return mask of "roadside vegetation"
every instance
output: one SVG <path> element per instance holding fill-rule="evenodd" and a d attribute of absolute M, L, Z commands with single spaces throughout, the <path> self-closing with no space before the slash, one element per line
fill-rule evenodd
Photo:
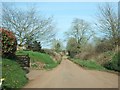
<path fill-rule="evenodd" d="M 0 63 L 0 67 L 2 64 L 2 78 L 4 78 L 5 79 L 2 85 L 2 88 L 6 90 L 6 89 L 8 90 L 12 88 L 22 88 L 28 81 L 28 79 L 27 79 L 25 70 L 23 68 L 19 62 L 18 64 L 19 58 L 18 60 L 17 55 L 28 55 L 30 59 L 30 63 L 28 64 L 31 64 L 30 68 L 35 69 L 51 69 L 57 66 L 60 62 L 60 60 L 55 60 L 57 59 L 53 60 L 53 58 L 49 55 L 47 54 L 47 50 L 45 53 L 45 50 L 42 50 L 41 47 L 40 43 L 35 41 L 35 42 L 31 44 L 31 48 L 30 46 L 27 50 L 23 51 L 25 50 L 17 50 L 17 43 L 15 35 L 10 31 L 2 28 L 0 30 L 2 33 L 2 46 L 3 44 L 2 49 L 2 63 Z M 56 56 L 56 55 L 57 54 L 53 55 Z M 58 58 L 57 56 L 56 58 Z"/>
<path fill-rule="evenodd" d="M 111 61 L 108 62 L 104 64 L 104 67 L 110 70 L 119 71 L 120 73 L 120 61 L 119 63 L 120 57 L 120 51 L 117 53 L 112 57 Z"/>
<path fill-rule="evenodd" d="M 47 54 L 39 52 L 27 51 L 25 51 L 21 50 L 23 51 L 18 51 L 17 50 L 16 55 L 29 55 L 30 58 L 31 68 L 38 69 L 51 69 L 57 66 L 58 64 L 58 62 L 56 62 Z"/>
<path fill-rule="evenodd" d="M 73 57 L 74 58 L 69 57 L 70 60 L 75 63 L 81 66 L 82 67 L 89 69 L 100 70 L 109 71 L 113 70 L 111 71 L 115 71 L 120 72 L 120 67 L 119 63 L 120 57 L 120 51 L 116 52 L 112 51 L 107 51 L 109 52 L 98 53 L 100 54 L 96 53 L 97 54 L 89 53 L 87 51 L 87 54 L 83 53 L 81 53 Z"/>
<path fill-rule="evenodd" d="M 63 44 L 61 40 L 59 39 L 55 39 L 57 29 L 53 17 L 45 17 L 41 15 L 38 15 L 41 13 L 38 13 L 37 9 L 33 8 L 29 8 L 25 10 L 25 11 L 19 8 L 19 9 L 14 7 L 14 4 L 4 3 L 3 2 L 2 23 L 0 26 L 0 36 L 3 38 L 0 38 L 1 50 L 0 55 L 2 55 L 2 63 L 0 61 L 0 65 L 2 64 L 2 69 L 3 73 L 2 78 L 6 78 L 5 79 L 3 86 L 5 88 L 20 88 L 24 86 L 28 81 L 26 77 L 26 73 L 24 71 L 20 66 L 17 61 L 16 58 L 17 55 L 29 55 L 30 59 L 30 69 L 51 69 L 57 66 L 61 62 L 62 58 L 61 58 L 66 52 L 67 51 L 70 58 L 73 62 L 78 64 L 83 67 L 91 69 L 102 70 L 106 70 L 106 69 L 115 71 L 120 72 L 120 66 L 118 62 L 119 62 L 120 58 L 120 36 L 118 24 L 118 16 L 115 10 L 108 4 L 103 5 L 105 6 L 100 6 L 98 10 L 98 15 L 96 25 L 96 29 L 95 31 L 93 26 L 88 22 L 83 19 L 81 19 L 78 17 L 73 19 L 71 23 L 71 27 L 70 28 L 65 34 L 68 38 L 64 41 L 67 41 L 66 50 L 63 54 L 59 54 L 63 51 Z M 43 49 L 43 47 L 42 46 L 46 47 L 47 46 L 52 46 L 51 49 Z M 98 35 L 95 33 L 97 32 L 101 33 Z M 102 34 L 104 36 L 99 36 Z"/>
<path fill-rule="evenodd" d="M 17 57 L 16 59 L 17 55 L 28 55 L 30 58 L 30 63 L 28 64 L 31 64 L 30 68 L 35 69 L 51 69 L 57 66 L 60 62 L 60 60 L 53 60 L 53 58 L 44 51 L 44 52 L 43 54 L 43 50 L 42 50 L 40 45 L 39 42 L 35 42 L 31 45 L 34 47 L 29 47 L 30 50 L 29 51 L 27 50 L 28 51 L 21 50 L 17 50 L 17 43 L 16 38 L 12 32 L 8 30 L 2 29 L 1 27 L 0 31 L 2 32 L 2 44 L 3 42 L 2 51 L 2 63 L 0 61 L 0 66 L 2 65 L 2 78 L 4 78 L 5 79 L 2 85 L 2 88 L 6 90 L 8 90 L 12 88 L 21 88 L 28 82 L 28 78 L 26 77 L 26 73 L 19 63 L 18 62 Z"/>
<path fill-rule="evenodd" d="M 4 83 L 3 81 L 2 87 L 5 89 L 10 90 L 10 88 L 20 88 L 24 86 L 28 81 L 27 76 L 26 78 L 26 73 L 25 72 L 15 60 L 11 59 L 2 59 L 2 77 L 5 78 Z"/>
<path fill-rule="evenodd" d="M 85 60 L 75 59 L 70 60 L 84 68 L 94 70 L 105 70 L 105 68 L 99 64 L 96 63 L 96 61 L 90 60 Z"/>
<path fill-rule="evenodd" d="M 107 3 L 107 4 L 100 5 L 98 8 L 98 11 L 96 19 L 97 20 L 96 25 L 97 29 L 99 33 L 103 34 L 102 38 L 100 35 L 94 34 L 96 33 L 92 27 L 90 23 L 82 19 L 76 18 L 77 19 L 73 19 L 73 21 L 71 24 L 71 29 L 65 33 L 67 37 L 68 41 L 67 42 L 66 50 L 68 51 L 68 55 L 72 61 L 78 64 L 83 67 L 85 67 L 91 69 L 103 70 L 106 69 L 115 71 L 120 72 L 120 67 L 119 63 L 120 57 L 120 36 L 118 28 L 118 18 L 117 14 L 113 8 L 111 4 Z M 94 39 L 93 40 L 91 43 L 90 39 Z"/>
<path fill-rule="evenodd" d="M 9 90 L 11 88 L 20 88 L 24 86 L 28 81 L 28 79 L 27 79 L 25 71 L 19 66 L 21 65 L 16 62 L 16 57 L 15 59 L 16 55 L 15 55 L 17 44 L 16 38 L 15 36 L 11 31 L 3 29 L 4 28 L 0 28 L 0 32 L 2 32 L 2 40 L 0 40 L 2 44 L 2 49 L 1 54 L 2 52 L 1 56 L 2 54 L 2 63 L 0 63 L 1 66 L 2 64 L 2 78 L 6 79 L 3 81 L 2 88 L 3 90 L 6 89 L 4 90 Z"/>

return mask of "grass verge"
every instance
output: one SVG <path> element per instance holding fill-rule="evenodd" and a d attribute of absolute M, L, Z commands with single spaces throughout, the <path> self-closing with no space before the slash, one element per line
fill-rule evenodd
<path fill-rule="evenodd" d="M 82 67 L 89 69 L 100 70 L 107 70 L 105 68 L 98 64 L 94 61 L 90 60 L 84 60 L 76 59 L 72 59 L 70 60 L 77 64 L 81 66 Z"/>
<path fill-rule="evenodd" d="M 2 86 L 3 87 L 7 89 L 10 88 L 20 88 L 24 86 L 28 81 L 28 80 L 25 73 L 22 69 L 18 63 L 13 60 L 7 59 L 2 59 L 2 77 L 6 79 L 5 80 Z"/>

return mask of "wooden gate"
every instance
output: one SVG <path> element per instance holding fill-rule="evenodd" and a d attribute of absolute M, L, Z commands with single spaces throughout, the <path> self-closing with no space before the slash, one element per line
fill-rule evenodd
<path fill-rule="evenodd" d="M 17 61 L 20 65 L 22 67 L 30 67 L 30 59 L 29 55 L 17 55 Z"/>

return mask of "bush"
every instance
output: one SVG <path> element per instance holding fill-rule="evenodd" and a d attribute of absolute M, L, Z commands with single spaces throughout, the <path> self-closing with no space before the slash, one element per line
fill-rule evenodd
<path fill-rule="evenodd" d="M 86 43 L 83 47 L 83 44 L 80 49 L 81 51 L 81 52 L 76 54 L 74 57 L 74 58 L 79 59 L 85 60 L 94 59 L 95 55 L 96 57 L 95 49 L 93 45 L 89 43 Z"/>
<path fill-rule="evenodd" d="M 16 55 L 15 54 L 15 52 L 17 48 L 17 42 L 16 38 L 12 32 L 2 28 L 0 28 L 0 32 L 3 34 L 1 35 L 2 37 L 0 40 L 0 41 L 2 45 L 2 56 L 4 57 L 8 57 Z"/>
<path fill-rule="evenodd" d="M 7 88 L 9 90 L 9 88 L 21 88 L 27 83 L 28 79 L 26 77 L 25 73 L 17 62 L 14 61 L 16 60 L 7 59 L 3 59 L 2 64 L 2 77 L 6 79 L 5 80 L 2 85 L 2 87 L 6 89 Z"/>
<path fill-rule="evenodd" d="M 115 54 L 115 52 L 113 51 L 106 51 L 108 52 L 100 53 L 101 54 L 96 54 L 96 56 L 94 58 L 97 62 L 99 64 L 103 66 L 105 66 L 103 65 L 111 61 L 113 57 Z"/>
<path fill-rule="evenodd" d="M 120 52 L 116 53 L 113 57 L 112 60 L 104 64 L 104 67 L 111 70 L 119 71 L 120 73 L 120 62 L 119 64 L 120 56 Z"/>
<path fill-rule="evenodd" d="M 62 53 L 58 53 L 53 50 L 49 49 L 44 49 L 44 51 L 45 53 L 50 55 L 53 59 L 55 62 L 59 62 L 60 63 L 62 59 Z"/>
<path fill-rule="evenodd" d="M 44 52 L 41 48 L 41 43 L 37 41 L 33 41 L 35 42 L 31 42 L 30 44 L 26 43 L 28 46 L 27 45 L 27 50 L 30 50 L 40 52 Z"/>
<path fill-rule="evenodd" d="M 114 48 L 112 43 L 109 41 L 102 41 L 102 42 L 98 44 L 95 48 L 96 53 L 101 53 L 109 51 L 112 51 L 113 47 Z"/>
<path fill-rule="evenodd" d="M 33 51 L 39 51 L 37 52 L 41 51 L 41 46 L 40 42 L 34 41 L 33 44 Z"/>
<path fill-rule="evenodd" d="M 94 53 L 86 52 L 82 52 L 76 55 L 75 56 L 74 58 L 78 59 L 87 60 L 91 59 L 93 54 Z"/>

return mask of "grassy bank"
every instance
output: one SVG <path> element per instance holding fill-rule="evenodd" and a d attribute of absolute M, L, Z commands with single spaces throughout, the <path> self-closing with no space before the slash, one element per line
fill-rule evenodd
<path fill-rule="evenodd" d="M 16 61 L 12 59 L 13 60 L 9 59 L 2 59 L 2 63 L 0 63 L 1 66 L 2 64 L 2 78 L 5 78 L 5 80 L 3 84 L 3 87 L 8 88 L 22 88 L 28 81 L 27 76 L 26 78 L 26 74 L 25 72 Z M 45 65 L 44 68 L 47 69 L 51 69 L 57 66 L 58 64 L 58 62 L 56 62 L 47 54 L 42 53 L 38 52 L 28 51 L 18 51 L 17 50 L 16 55 L 29 55 L 31 61 L 32 67 L 36 69 L 38 67 L 36 63 L 36 62 L 40 62 L 40 63 Z"/>
<path fill-rule="evenodd" d="M 58 62 L 53 61 L 53 59 L 47 54 L 38 52 L 28 51 L 18 51 L 17 50 L 16 55 L 29 55 L 32 65 L 32 67 L 36 68 L 35 67 L 37 68 L 39 66 L 35 63 L 38 62 L 40 62 L 45 65 L 44 68 L 47 69 L 51 69 L 57 66 L 58 64 Z"/>
<path fill-rule="evenodd" d="M 27 77 L 26 79 L 26 74 L 22 69 L 18 63 L 13 60 L 7 59 L 3 59 L 2 62 L 2 77 L 6 79 L 5 80 L 3 84 L 4 87 L 7 88 L 20 88 L 24 86 L 28 81 Z"/>
<path fill-rule="evenodd" d="M 77 64 L 81 66 L 82 67 L 89 69 L 100 70 L 105 70 L 105 68 L 98 64 L 94 61 L 90 60 L 84 60 L 76 59 L 72 59 L 70 60 Z"/>

